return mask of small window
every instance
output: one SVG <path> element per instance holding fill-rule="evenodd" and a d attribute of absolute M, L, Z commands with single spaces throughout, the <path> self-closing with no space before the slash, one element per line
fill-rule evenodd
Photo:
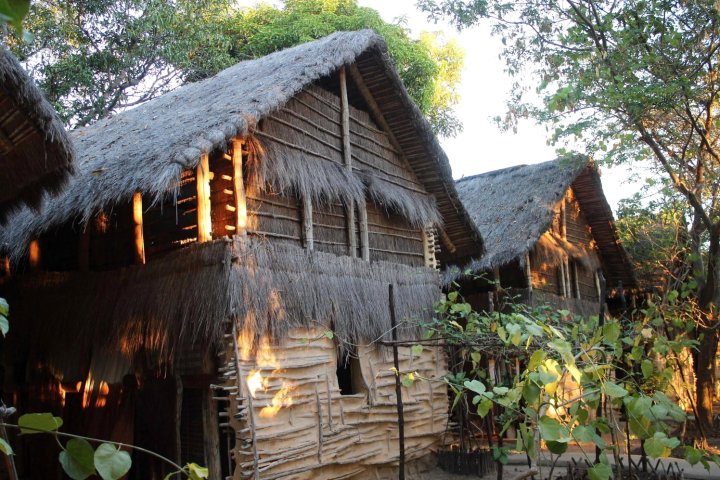
<path fill-rule="evenodd" d="M 362 377 L 360 361 L 356 353 L 346 351 L 338 355 L 336 372 L 338 380 L 338 384 L 342 395 L 351 395 L 363 393 L 366 391 L 365 383 Z"/>

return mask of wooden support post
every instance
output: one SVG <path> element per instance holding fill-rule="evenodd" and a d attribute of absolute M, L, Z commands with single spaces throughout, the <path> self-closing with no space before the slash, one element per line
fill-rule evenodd
<path fill-rule="evenodd" d="M 36 238 L 30 242 L 28 252 L 28 258 L 30 269 L 31 271 L 36 272 L 40 270 L 41 266 L 41 251 L 39 242 Z"/>
<path fill-rule="evenodd" d="M 389 284 L 389 303 L 392 339 L 393 343 L 393 362 L 395 370 L 395 381 L 396 401 L 398 417 L 399 449 L 399 480 L 405 480 L 405 463 L 404 432 L 404 411 L 403 406 L 399 362 L 397 339 L 397 327 L 395 313 L 395 305 L 393 284 Z"/>
<path fill-rule="evenodd" d="M 573 296 L 576 298 L 581 298 L 580 292 L 578 272 L 577 269 L 577 262 L 573 261 L 570 265 L 572 269 L 571 274 L 572 272 L 572 280 L 574 292 Z"/>
<path fill-rule="evenodd" d="M 566 262 L 563 258 L 560 263 L 559 268 L 560 292 L 561 297 L 568 297 L 568 290 L 566 270 Z"/>
<path fill-rule="evenodd" d="M 361 258 L 366 261 L 370 261 L 369 238 L 368 226 L 367 205 L 364 203 L 358 205 L 359 219 L 360 236 L 361 252 Z"/>
<path fill-rule="evenodd" d="M 212 240 L 212 229 L 210 199 L 210 180 L 211 174 L 209 168 L 209 158 L 208 154 L 202 154 L 200 162 L 197 167 L 196 172 L 197 202 L 197 241 L 200 243 Z"/>
<path fill-rule="evenodd" d="M 247 235 L 247 207 L 243 175 L 243 165 L 242 148 L 244 144 L 244 140 L 236 138 L 232 142 L 233 183 L 236 217 L 235 234 L 243 236 Z"/>
<path fill-rule="evenodd" d="M 140 192 L 136 192 L 133 196 L 133 211 L 134 233 L 135 255 L 135 263 L 140 264 L 145 264 L 145 255 L 143 231 L 143 210 L 142 195 Z"/>
<path fill-rule="evenodd" d="M 253 460 L 253 479 L 259 480 L 259 454 L 257 444 L 255 419 L 255 415 L 252 394 L 243 386 L 242 371 L 240 360 L 240 351 L 238 343 L 238 333 L 236 321 L 232 320 L 233 353 L 236 372 L 237 383 L 238 387 L 238 392 L 241 396 L 246 394 L 247 406 L 247 414 L 249 422 L 252 446 Z"/>
<path fill-rule="evenodd" d="M 218 414 L 216 402 L 212 398 L 212 392 L 209 388 L 203 393 L 202 404 L 203 426 L 203 434 L 205 458 L 205 464 L 209 472 L 209 478 L 213 479 L 215 478 L 220 479 L 222 476 L 222 472 L 220 456 Z"/>
<path fill-rule="evenodd" d="M 311 198 L 303 197 L 302 201 L 303 207 L 303 228 L 305 244 L 305 248 L 309 250 L 314 250 L 313 225 L 313 217 L 312 213 L 313 211 L 312 202 Z"/>
<path fill-rule="evenodd" d="M 352 154 L 350 136 L 350 116 L 347 87 L 347 80 L 346 67 L 343 65 L 340 69 L 339 74 L 339 78 L 341 97 L 341 116 L 343 153 L 344 165 L 352 173 Z M 349 253 L 351 257 L 357 257 L 357 243 L 355 229 L 355 208 L 353 200 L 348 200 L 346 207 L 346 213 L 349 243 L 348 243 Z"/>
<path fill-rule="evenodd" d="M 528 291 L 531 293 L 532 291 L 532 273 L 530 257 L 530 253 L 529 252 L 525 254 L 525 276 L 526 278 Z"/>

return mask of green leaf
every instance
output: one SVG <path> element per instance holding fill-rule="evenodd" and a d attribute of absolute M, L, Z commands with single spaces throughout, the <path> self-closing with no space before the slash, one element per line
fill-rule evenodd
<path fill-rule="evenodd" d="M 0 439 L 0 451 L 6 454 L 7 455 L 13 455 L 13 450 L 11 446 L 8 442 L 1 438 Z"/>
<path fill-rule="evenodd" d="M 449 293 L 447 297 L 449 301 L 454 302 L 457 300 L 459 293 L 458 291 L 453 291 Z"/>
<path fill-rule="evenodd" d="M 0 315 L 0 334 L 1 332 L 3 336 L 6 336 L 9 330 L 9 322 L 6 316 L 1 314 Z"/>
<path fill-rule="evenodd" d="M 559 455 L 564 454 L 568 447 L 568 443 L 567 442 L 545 441 L 546 445 L 549 451 L 554 454 Z"/>
<path fill-rule="evenodd" d="M 52 432 L 58 429 L 62 426 L 63 422 L 62 418 L 58 417 L 54 417 L 51 413 L 31 413 L 20 416 L 18 420 L 18 425 L 20 428 L 22 434 L 31 434 Z"/>
<path fill-rule="evenodd" d="M 599 463 L 592 466 L 587 472 L 589 480 L 609 480 L 612 476 L 612 470 L 610 466 L 603 463 Z"/>
<path fill-rule="evenodd" d="M 124 476 L 130 470 L 132 463 L 131 458 L 128 452 L 121 450 L 116 446 L 108 443 L 103 443 L 96 450 L 94 456 L 94 466 L 100 476 L 103 480 L 117 480 Z"/>
<path fill-rule="evenodd" d="M 621 331 L 620 326 L 618 322 L 610 322 L 605 324 L 602 328 L 602 332 L 603 338 L 606 343 L 613 344 L 618 341 Z"/>
<path fill-rule="evenodd" d="M 30 4 L 30 0 L 0 0 L 0 17 L 5 17 L 12 26 L 19 31 L 22 29 L 22 22 L 29 10 Z"/>
<path fill-rule="evenodd" d="M 527 370 L 529 371 L 533 371 L 544 361 L 546 354 L 544 350 L 538 349 L 532 354 L 528 363 Z"/>
<path fill-rule="evenodd" d="M 497 387 L 493 387 L 493 393 L 495 393 L 497 395 L 504 395 L 508 393 L 510 388 L 501 386 L 495 386 Z"/>
<path fill-rule="evenodd" d="M 662 458 L 670 456 L 672 449 L 678 446 L 680 442 L 675 438 L 668 438 L 666 434 L 662 432 L 656 432 L 653 436 L 645 440 L 644 447 L 647 454 L 655 458 Z"/>
<path fill-rule="evenodd" d="M 688 463 L 693 466 L 701 461 L 704 455 L 702 451 L 698 449 L 691 447 L 687 447 L 685 450 L 685 458 Z"/>
<path fill-rule="evenodd" d="M 654 366 L 651 360 L 647 359 L 643 359 L 641 363 L 641 368 L 642 374 L 644 379 L 649 379 L 652 377 L 654 370 Z"/>
<path fill-rule="evenodd" d="M 540 388 L 532 381 L 526 381 L 523 387 L 522 392 L 522 397 L 530 404 L 534 404 L 538 400 L 540 392 Z"/>
<path fill-rule="evenodd" d="M 9 315 L 9 305 L 8 303 L 4 298 L 0 297 L 0 315 L 7 316 Z"/>
<path fill-rule="evenodd" d="M 325 337 L 332 340 L 334 337 L 334 332 L 330 330 L 328 330 L 323 333 L 323 334 Z"/>
<path fill-rule="evenodd" d="M 543 416 L 538 423 L 541 438 L 546 442 L 551 441 L 567 443 L 570 439 L 569 433 L 568 429 L 555 418 Z"/>
<path fill-rule="evenodd" d="M 403 375 L 401 378 L 401 383 L 404 387 L 408 388 L 411 387 L 414 383 L 414 376 L 411 372 L 411 374 Z"/>
<path fill-rule="evenodd" d="M 59 455 L 60 464 L 67 475 L 74 480 L 84 480 L 95 473 L 94 454 L 95 453 L 91 445 L 86 440 L 73 438 L 66 445 L 64 449 Z"/>
<path fill-rule="evenodd" d="M 417 356 L 421 355 L 423 351 L 423 346 L 421 345 L 414 345 L 411 347 L 411 351 L 412 355 Z"/>
<path fill-rule="evenodd" d="M 200 480 L 209 478 L 209 472 L 208 468 L 202 467 L 195 463 L 190 463 L 186 465 L 186 467 L 189 473 L 191 480 Z"/>
<path fill-rule="evenodd" d="M 613 382 L 607 381 L 601 385 L 601 389 L 603 393 L 612 398 L 622 398 L 628 395 L 628 391 L 622 387 Z"/>
<path fill-rule="evenodd" d="M 473 380 L 471 381 L 466 381 L 464 382 L 464 386 L 471 391 L 481 395 L 485 393 L 486 389 L 485 385 L 481 382 L 477 380 Z"/>
<path fill-rule="evenodd" d="M 489 398 L 483 398 L 479 403 L 477 408 L 477 412 L 480 417 L 483 418 L 485 417 L 492 407 L 493 403 Z"/>

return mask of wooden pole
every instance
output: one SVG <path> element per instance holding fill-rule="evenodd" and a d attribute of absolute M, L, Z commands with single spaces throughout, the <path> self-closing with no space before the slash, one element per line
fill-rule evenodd
<path fill-rule="evenodd" d="M 435 255 L 435 236 L 431 225 L 427 225 L 422 231 L 423 248 L 424 254 L 425 266 L 431 268 L 437 268 L 437 261 Z"/>
<path fill-rule="evenodd" d="M 240 353 L 238 342 L 238 334 L 236 321 L 232 319 L 233 354 L 235 365 L 238 388 L 238 393 L 242 396 L 246 391 L 247 409 L 251 436 L 253 459 L 253 479 L 259 480 L 259 454 L 257 444 L 255 418 L 254 408 L 252 396 L 248 389 L 244 388 L 242 377 L 242 371 L 239 357 Z"/>
<path fill-rule="evenodd" d="M 196 172 L 197 202 L 197 241 L 200 243 L 212 240 L 212 229 L 210 199 L 210 180 L 209 159 L 208 154 L 202 154 L 200 162 L 197 167 Z"/>
<path fill-rule="evenodd" d="M 313 208 L 311 199 L 304 196 L 302 200 L 303 206 L 303 227 L 305 243 L 305 248 L 313 251 L 314 247 L 313 228 L 312 217 Z"/>
<path fill-rule="evenodd" d="M 136 192 L 133 196 L 133 213 L 134 231 L 135 253 L 135 263 L 140 264 L 145 264 L 145 256 L 143 230 L 143 210 L 142 195 L 140 192 Z"/>
<path fill-rule="evenodd" d="M 209 478 L 213 479 L 215 478 L 220 479 L 222 476 L 222 472 L 220 456 L 218 415 L 217 406 L 212 397 L 212 392 L 209 388 L 203 392 L 202 404 L 203 426 L 204 431 L 203 435 L 205 455 L 205 464 L 209 471 Z"/>
<path fill-rule="evenodd" d="M 242 148 L 244 144 L 244 140 L 236 138 L 232 142 L 233 183 L 233 187 L 235 200 L 236 222 L 235 228 L 236 235 L 246 236 L 247 232 L 247 207 L 243 175 L 243 165 Z"/>
<path fill-rule="evenodd" d="M 395 305 L 393 284 L 389 284 L 389 303 L 391 327 L 393 346 L 393 360 L 395 371 L 395 387 L 398 418 L 399 440 L 399 480 L 405 480 L 405 457 L 404 434 L 404 415 L 402 397 L 397 338 L 397 327 L 395 315 Z"/>
<path fill-rule="evenodd" d="M 364 203 L 358 205 L 359 219 L 360 236 L 361 252 L 361 258 L 366 261 L 370 261 L 369 238 L 368 226 L 367 205 Z"/>
<path fill-rule="evenodd" d="M 344 65 L 340 68 L 339 77 L 341 97 L 341 103 L 343 158 L 346 169 L 352 172 L 352 154 L 350 136 L 350 116 L 347 87 L 347 77 L 346 68 Z M 349 243 L 349 253 L 351 257 L 357 257 L 357 242 L 355 230 L 355 206 L 353 200 L 349 200 L 346 209 L 346 213 Z"/>
<path fill-rule="evenodd" d="M 41 266 L 41 251 L 39 242 L 36 238 L 29 243 L 28 257 L 30 269 L 31 271 L 36 272 L 40 270 Z"/>

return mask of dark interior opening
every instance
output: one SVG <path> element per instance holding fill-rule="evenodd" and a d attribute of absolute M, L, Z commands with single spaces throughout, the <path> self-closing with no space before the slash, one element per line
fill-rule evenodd
<path fill-rule="evenodd" d="M 362 377 L 360 364 L 359 360 L 354 352 L 343 352 L 338 355 L 336 372 L 338 380 L 338 384 L 342 395 L 352 395 L 362 393 L 366 390 Z"/>

